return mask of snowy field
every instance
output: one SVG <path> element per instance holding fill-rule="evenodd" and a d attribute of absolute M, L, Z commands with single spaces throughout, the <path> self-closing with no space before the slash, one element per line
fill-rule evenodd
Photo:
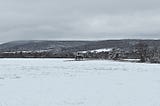
<path fill-rule="evenodd" d="M 160 106 L 160 64 L 146 64 L 123 62 L 118 62 L 103 60 L 81 61 L 69 61 L 66 59 L 0 59 L 0 106 Z"/>

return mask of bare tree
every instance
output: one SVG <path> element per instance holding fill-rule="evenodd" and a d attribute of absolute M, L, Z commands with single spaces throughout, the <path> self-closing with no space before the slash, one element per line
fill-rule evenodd
<path fill-rule="evenodd" d="M 148 50 L 148 45 L 145 43 L 141 42 L 135 45 L 136 52 L 137 52 L 140 59 L 140 62 L 146 62 L 148 57 L 147 54 L 147 53 L 149 49 Z"/>

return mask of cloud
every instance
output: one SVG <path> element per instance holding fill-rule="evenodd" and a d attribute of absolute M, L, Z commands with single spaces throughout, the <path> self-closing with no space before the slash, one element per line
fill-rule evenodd
<path fill-rule="evenodd" d="M 5 42 L 5 41 L 18 40 L 41 39 L 66 40 L 78 39 L 85 40 L 110 39 L 129 38 L 140 38 L 144 39 L 149 38 L 160 38 L 159 34 L 160 20 L 160 9 L 159 4 L 160 6 L 160 1 L 156 0 L 147 0 L 149 1 L 143 0 L 109 0 L 26 0 L 6 0 L 4 1 L 0 0 L 0 41 Z"/>

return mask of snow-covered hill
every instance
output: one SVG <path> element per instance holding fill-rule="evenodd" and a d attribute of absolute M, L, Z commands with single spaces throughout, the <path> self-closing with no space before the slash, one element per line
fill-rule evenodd
<path fill-rule="evenodd" d="M 134 48 L 134 45 L 140 42 L 142 43 L 146 43 L 149 47 L 159 47 L 160 43 L 160 40 L 137 40 L 133 39 L 129 40 L 126 39 L 122 40 L 112 40 L 94 41 L 53 41 L 41 40 L 37 40 L 19 41 L 15 41 L 2 44 L 0 44 L 0 52 L 17 51 L 33 51 L 48 50 L 52 50 L 52 52 L 56 52 L 61 53 L 65 51 L 66 52 L 84 51 L 92 50 L 101 49 L 101 50 L 105 48 L 121 48 L 126 50 L 130 50 Z"/>
<path fill-rule="evenodd" d="M 113 48 L 101 48 L 103 49 L 98 49 L 85 51 L 77 51 L 80 53 L 88 53 L 86 52 L 94 53 L 98 53 L 105 52 L 109 52 L 113 50 Z"/>

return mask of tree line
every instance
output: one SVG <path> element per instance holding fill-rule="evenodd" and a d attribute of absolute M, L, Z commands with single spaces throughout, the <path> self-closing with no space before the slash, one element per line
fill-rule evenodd
<path fill-rule="evenodd" d="M 113 48 L 113 50 L 108 52 L 98 52 L 100 53 L 92 52 L 87 52 L 83 54 L 84 58 L 95 59 L 109 59 L 113 60 L 128 59 L 140 59 L 139 63 L 140 62 L 145 62 L 156 63 L 160 63 L 160 49 L 157 47 L 151 47 L 146 44 L 146 43 L 141 42 L 139 43 L 138 43 L 130 50 L 121 49 L 117 48 Z M 27 52 L 19 51 L 21 52 L 16 51 L 18 52 L 14 51 L 16 52 L 1 52 L 0 55 L 1 58 L 74 58 L 75 56 L 75 52 L 68 51 L 64 51 L 56 53 L 51 52 L 47 51 L 39 52 L 33 51 Z"/>

